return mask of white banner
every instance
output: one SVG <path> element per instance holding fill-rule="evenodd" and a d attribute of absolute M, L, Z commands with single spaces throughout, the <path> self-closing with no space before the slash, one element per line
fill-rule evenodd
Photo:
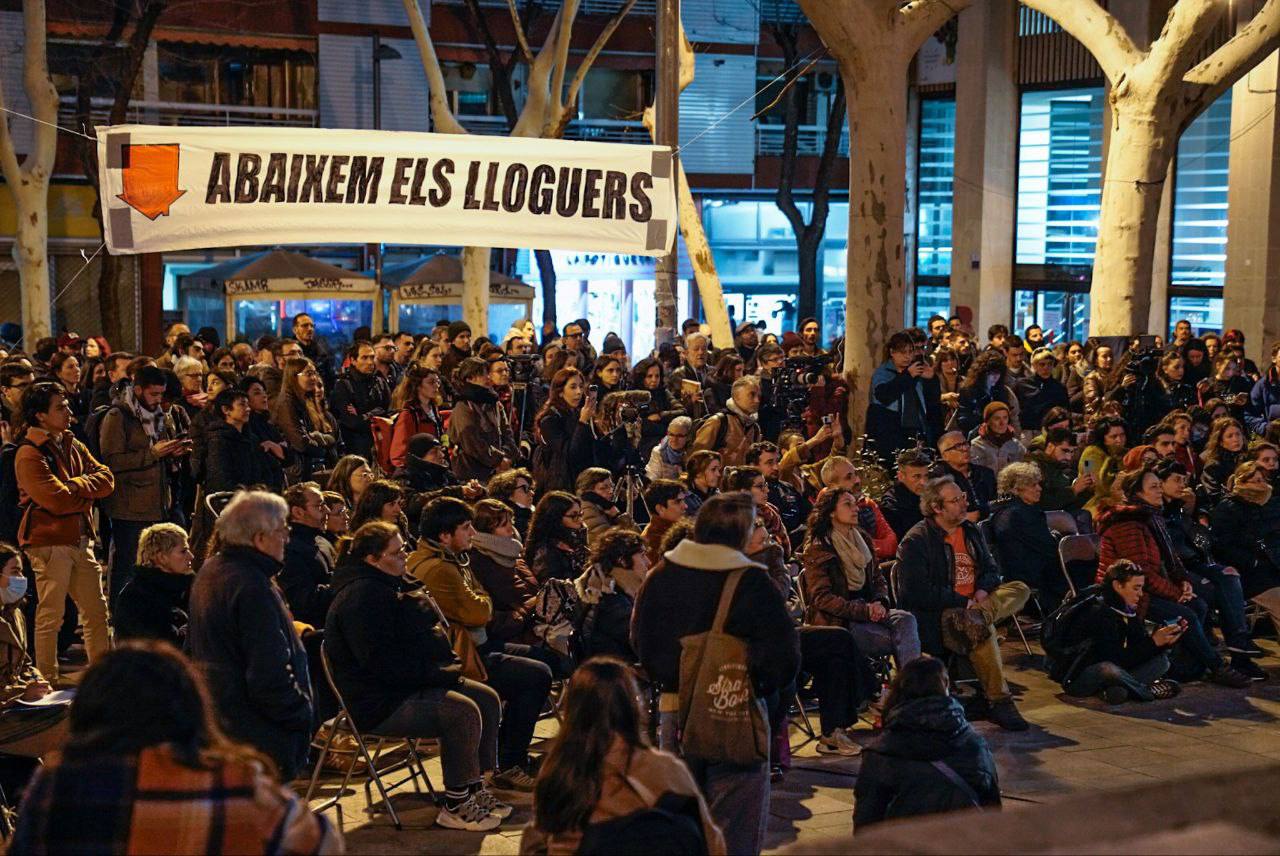
<path fill-rule="evenodd" d="M 623 254 L 661 255 L 672 249 L 676 228 L 676 205 L 669 147 L 481 136 L 352 130 L 255 127 L 184 127 L 125 125 L 97 129 L 107 249 L 114 255 L 224 246 L 343 243 L 383 243 L 583 250 Z"/>

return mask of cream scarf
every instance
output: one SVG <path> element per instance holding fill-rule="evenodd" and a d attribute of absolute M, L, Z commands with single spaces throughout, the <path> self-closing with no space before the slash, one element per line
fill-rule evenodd
<path fill-rule="evenodd" d="M 866 568 L 873 560 L 873 554 L 856 527 L 845 527 L 835 523 L 830 534 L 830 541 L 840 560 L 851 593 L 863 589 L 867 579 Z"/>

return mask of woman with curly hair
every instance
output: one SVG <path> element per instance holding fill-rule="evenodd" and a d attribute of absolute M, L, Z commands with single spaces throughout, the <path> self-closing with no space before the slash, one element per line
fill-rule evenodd
<path fill-rule="evenodd" d="M 954 427 L 968 434 L 982 424 L 984 409 L 991 403 L 998 402 L 1008 406 L 1010 413 L 1010 424 L 1015 432 L 1019 430 L 1019 402 L 1011 387 L 1005 356 L 998 352 L 989 350 L 980 353 L 971 366 L 960 388 Z"/>
<path fill-rule="evenodd" d="M 561 491 L 552 491 L 543 495 L 535 508 L 525 549 L 525 561 L 541 584 L 550 579 L 573 580 L 581 576 L 587 565 L 587 534 L 580 502 L 573 494 Z"/>

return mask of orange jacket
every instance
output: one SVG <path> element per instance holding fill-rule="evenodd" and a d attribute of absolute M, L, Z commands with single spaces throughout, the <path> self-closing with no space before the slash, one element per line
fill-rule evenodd
<path fill-rule="evenodd" d="M 68 431 L 56 439 L 43 429 L 29 428 L 25 435 L 26 443 L 20 445 L 15 455 L 15 475 L 18 483 L 20 502 L 27 506 L 19 530 L 20 545 L 40 547 L 78 544 L 83 532 L 93 533 L 92 510 L 94 501 L 111 495 L 114 489 L 114 477 L 109 469 L 95 459 L 85 446 Z M 51 469 L 50 456 L 55 464 Z"/>

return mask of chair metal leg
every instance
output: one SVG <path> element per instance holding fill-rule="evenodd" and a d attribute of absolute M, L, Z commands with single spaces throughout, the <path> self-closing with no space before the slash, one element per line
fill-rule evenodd
<path fill-rule="evenodd" d="M 413 765 L 416 765 L 416 772 L 414 773 L 415 787 L 420 794 L 422 790 L 417 787 L 416 778 L 420 774 L 433 803 L 439 804 L 439 799 L 429 776 L 427 772 L 423 761 L 417 750 L 415 739 L 410 739 L 406 741 L 406 747 L 409 753 Z"/>
<path fill-rule="evenodd" d="M 373 756 L 371 756 L 363 740 L 357 739 L 369 768 L 369 777 L 377 787 L 382 797 L 388 813 L 397 830 L 402 830 L 403 826 L 386 789 L 382 781 L 381 776 L 374 759 L 380 754 L 385 738 L 379 738 L 378 743 Z M 368 808 L 372 811 L 368 781 L 366 781 L 366 795 Z"/>
<path fill-rule="evenodd" d="M 1033 653 L 1026 636 L 1022 628 L 1021 624 L 1018 620 L 1017 616 L 1013 616 L 1012 622 L 1023 644 L 1027 654 L 1030 655 Z"/>
<path fill-rule="evenodd" d="M 309 803 L 317 785 L 320 771 L 329 753 L 337 733 L 341 719 L 346 715 L 341 711 L 331 722 L 328 736 L 315 765 L 313 771 L 304 800 Z"/>

